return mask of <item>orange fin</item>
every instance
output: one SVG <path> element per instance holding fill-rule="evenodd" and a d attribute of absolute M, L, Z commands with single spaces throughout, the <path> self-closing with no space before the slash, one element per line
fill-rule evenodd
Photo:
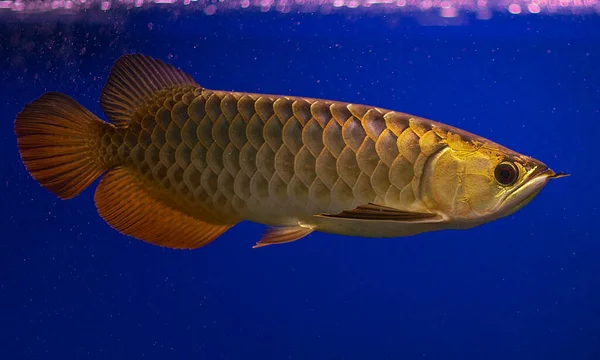
<path fill-rule="evenodd" d="M 409 222 L 435 218 L 438 215 L 431 213 L 425 213 L 404 211 L 380 205 L 370 203 L 368 204 L 359 206 L 353 210 L 343 211 L 338 214 L 321 214 L 321 216 L 337 218 L 342 218 L 366 220 L 379 220 L 400 221 Z"/>
<path fill-rule="evenodd" d="M 102 91 L 100 102 L 102 108 L 107 117 L 118 127 L 127 126 L 137 108 L 141 106 L 158 91 L 181 86 L 199 86 L 191 76 L 176 68 L 159 60 L 139 54 L 123 55 L 118 59 L 111 70 L 106 84 Z"/>
<path fill-rule="evenodd" d="M 314 231 L 314 229 L 297 226 L 291 226 L 287 227 L 268 227 L 263 234 L 261 240 L 254 245 L 253 248 L 263 247 L 264 246 L 276 244 L 281 244 L 295 241 L 301 239 L 309 234 Z"/>
<path fill-rule="evenodd" d="M 15 122 L 15 130 L 20 156 L 26 168 L 33 178 L 45 188 L 62 199 L 71 199 L 80 193 L 102 174 L 107 166 L 97 155 L 96 144 L 100 144 L 100 139 L 106 128 L 112 125 L 102 121 L 70 97 L 60 93 L 48 92 L 26 106 L 17 116 Z"/>
<path fill-rule="evenodd" d="M 212 224 L 204 222 L 168 206 L 152 197 L 151 193 L 146 186 L 126 169 L 118 168 L 108 172 L 102 179 L 95 194 L 95 201 L 99 213 L 108 224 L 123 234 L 133 237 L 158 246 L 181 249 L 192 249 L 201 247 L 211 242 L 235 224 Z"/>

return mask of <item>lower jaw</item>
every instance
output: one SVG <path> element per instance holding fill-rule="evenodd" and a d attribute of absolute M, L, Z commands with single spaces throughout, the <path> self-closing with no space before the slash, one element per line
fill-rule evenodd
<path fill-rule="evenodd" d="M 525 206 L 526 205 L 538 195 L 541 190 L 541 188 L 538 189 L 532 193 L 527 197 L 520 202 L 516 207 L 519 209 Z"/>
<path fill-rule="evenodd" d="M 507 215 L 508 215 L 512 214 L 521 209 L 534 199 L 539 193 L 542 189 L 544 187 L 540 187 L 534 191 L 515 205 L 509 210 Z"/>

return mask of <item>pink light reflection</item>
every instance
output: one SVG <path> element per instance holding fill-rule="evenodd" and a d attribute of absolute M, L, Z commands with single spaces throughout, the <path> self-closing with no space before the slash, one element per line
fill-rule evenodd
<path fill-rule="evenodd" d="M 55 11 L 74 13 L 85 11 L 100 11 L 105 12 L 123 9 L 139 8 L 143 9 L 158 5 L 163 7 L 168 6 L 178 10 L 184 8 L 189 11 L 200 11 L 210 16 L 226 10 L 237 11 L 244 9 L 257 9 L 264 12 L 273 11 L 288 13 L 293 11 L 329 13 L 333 11 L 345 11 L 349 10 L 364 12 L 385 10 L 386 13 L 399 12 L 408 14 L 422 12 L 436 12 L 443 17 L 455 17 L 464 12 L 476 13 L 478 18 L 483 19 L 490 18 L 494 12 L 502 12 L 516 15 L 537 14 L 541 13 L 556 14 L 581 13 L 586 11 L 600 13 L 600 0 L 0 0 L 0 13 L 13 11 L 31 14 Z"/>
<path fill-rule="evenodd" d="M 521 12 L 521 8 L 518 4 L 514 4 L 514 3 L 509 5 L 508 10 L 511 14 L 520 14 Z"/>

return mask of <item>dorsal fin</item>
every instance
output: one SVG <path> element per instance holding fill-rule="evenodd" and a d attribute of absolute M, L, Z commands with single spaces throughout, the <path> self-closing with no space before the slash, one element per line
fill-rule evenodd
<path fill-rule="evenodd" d="M 127 125 L 136 108 L 144 104 L 146 100 L 153 96 L 157 91 L 182 86 L 199 86 L 191 76 L 176 68 L 159 60 L 141 54 L 123 55 L 118 59 L 111 70 L 107 82 L 102 91 L 100 102 L 102 108 L 107 117 L 118 127 Z"/>

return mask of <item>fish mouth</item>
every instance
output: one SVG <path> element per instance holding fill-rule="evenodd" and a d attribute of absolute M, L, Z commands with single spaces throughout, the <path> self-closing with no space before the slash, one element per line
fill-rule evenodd
<path fill-rule="evenodd" d="M 548 171 L 550 171 L 554 174 L 549 175 L 549 179 L 556 179 L 564 177 L 566 177 L 570 176 L 570 174 L 563 172 L 555 173 L 551 170 Z"/>
<path fill-rule="evenodd" d="M 570 176 L 570 174 L 564 172 L 560 172 L 556 173 L 551 169 L 542 167 L 537 169 L 530 175 L 530 180 L 523 185 L 522 186 L 522 187 L 526 185 L 528 184 L 526 183 L 533 181 L 546 180 L 546 182 L 550 180 Z"/>
<path fill-rule="evenodd" d="M 571 175 L 563 172 L 557 173 L 548 168 L 542 167 L 537 169 L 530 175 L 530 179 L 526 181 L 518 188 L 508 196 L 506 198 L 501 204 L 501 208 L 505 209 L 509 213 L 506 215 L 513 213 L 526 205 L 534 198 L 535 198 L 545 185 L 551 180 L 569 176 Z"/>

